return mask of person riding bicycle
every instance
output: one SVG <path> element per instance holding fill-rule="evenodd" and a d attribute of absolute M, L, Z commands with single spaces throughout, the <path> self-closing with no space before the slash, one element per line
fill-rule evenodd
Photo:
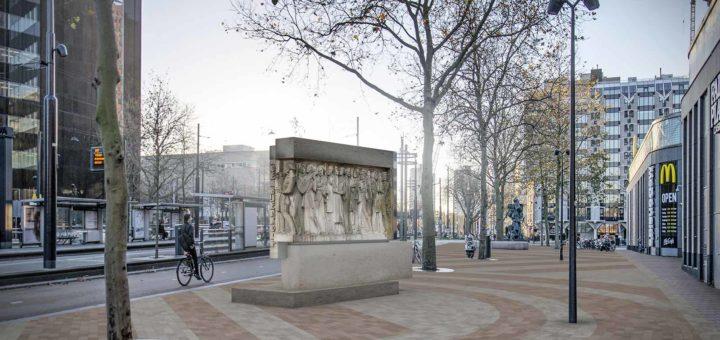
<path fill-rule="evenodd" d="M 180 229 L 178 239 L 181 247 L 187 256 L 189 254 L 192 258 L 194 269 L 194 275 L 196 279 L 200 280 L 197 254 L 194 242 L 194 230 L 193 226 L 190 222 L 192 216 L 187 212 L 183 217 L 184 223 Z"/>

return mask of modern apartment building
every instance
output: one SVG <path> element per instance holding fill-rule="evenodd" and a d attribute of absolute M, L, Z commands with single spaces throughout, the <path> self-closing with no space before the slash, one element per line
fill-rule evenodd
<path fill-rule="evenodd" d="M 58 58 L 56 78 L 59 107 L 58 132 L 58 195 L 91 198 L 103 198 L 102 172 L 90 171 L 91 147 L 100 146 L 99 132 L 95 119 L 95 90 L 92 85 L 96 70 L 97 29 L 92 0 L 56 1 L 55 10 L 56 41 L 68 46 L 69 54 L 66 58 Z M 38 143 L 42 99 L 44 95 L 44 68 L 41 64 L 45 35 L 45 1 L 35 0 L 0 0 L 0 115 L 2 122 L 15 130 L 13 150 L 13 199 L 29 199 L 35 194 L 37 185 Z M 118 88 L 118 105 L 121 110 L 126 134 L 126 153 L 139 157 L 140 63 L 140 48 L 141 0 L 115 1 L 115 19 L 120 55 L 121 84 Z M 131 184 L 137 180 L 131 177 Z"/>
<path fill-rule="evenodd" d="M 600 96 L 605 112 L 580 114 L 578 124 L 588 123 L 592 120 L 603 125 L 605 135 L 602 147 L 609 157 L 606 163 L 606 186 L 603 202 L 586 208 L 585 214 L 579 213 L 579 220 L 585 220 L 585 228 L 591 227 L 595 236 L 606 234 L 618 236 L 624 241 L 627 237 L 627 229 L 625 212 L 626 202 L 626 188 L 629 182 L 629 169 L 635 152 L 645 138 L 653 121 L 658 118 L 680 112 L 681 101 L 689 83 L 687 77 L 677 77 L 670 74 L 661 74 L 650 79 L 639 79 L 631 76 L 624 81 L 619 77 L 604 77 L 601 69 L 595 69 L 588 76 L 596 77 L 597 83 L 594 88 Z"/>
<path fill-rule="evenodd" d="M 580 142 L 578 157 L 585 153 L 604 151 L 608 157 L 605 166 L 605 187 L 602 201 L 587 204 L 579 199 L 577 209 L 578 231 L 581 238 L 596 238 L 605 234 L 618 237 L 623 241 L 627 238 L 626 211 L 626 188 L 629 182 L 628 175 L 633 155 L 644 139 L 653 121 L 658 118 L 680 112 L 681 100 L 689 84 L 688 77 L 678 77 L 671 74 L 661 74 L 650 79 L 640 79 L 631 76 L 624 80 L 619 77 L 604 77 L 602 69 L 597 68 L 586 74 L 581 74 L 579 82 L 594 82 L 593 94 L 599 97 L 603 108 L 602 112 L 578 112 L 576 128 L 580 129 L 590 125 L 600 126 L 605 132 L 602 140 L 591 140 Z M 540 225 L 542 218 L 541 210 L 542 198 L 534 197 L 534 225 Z M 563 220 L 566 230 L 568 221 L 567 190 L 566 187 L 563 202 Z M 549 211 L 554 211 L 554 202 L 548 202 Z M 550 237 L 554 236 L 554 230 L 550 230 Z"/>

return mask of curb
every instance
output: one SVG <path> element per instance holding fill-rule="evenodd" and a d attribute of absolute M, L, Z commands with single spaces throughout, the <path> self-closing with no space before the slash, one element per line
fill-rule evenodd
<path fill-rule="evenodd" d="M 61 269 L 43 270 L 10 274 L 6 275 L 0 275 L 0 287 L 32 283 L 70 279 L 91 276 L 104 276 L 104 265 L 89 266 Z M 135 261 L 127 263 L 127 268 L 128 272 L 133 272 L 151 270 L 176 266 L 180 257 L 174 257 L 165 259 Z M 251 249 L 253 250 L 232 251 L 234 252 L 212 254 L 210 255 L 215 261 L 219 261 L 267 256 L 269 255 L 269 249 Z"/>

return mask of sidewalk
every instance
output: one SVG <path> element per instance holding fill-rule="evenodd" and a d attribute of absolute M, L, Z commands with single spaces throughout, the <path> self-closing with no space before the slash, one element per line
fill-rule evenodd
<path fill-rule="evenodd" d="M 578 250 L 578 325 L 567 324 L 567 262 L 558 262 L 558 254 L 552 249 L 534 246 L 528 251 L 493 250 L 494 260 L 480 261 L 465 258 L 462 244 L 453 243 L 438 246 L 438 265 L 456 270 L 449 273 L 414 273 L 414 278 L 401 281 L 401 293 L 397 295 L 293 310 L 231 303 L 229 290 L 233 285 L 213 286 L 166 295 L 132 300 L 132 313 L 136 337 L 167 339 L 264 338 L 470 338 L 525 339 L 586 338 L 706 339 L 720 338 L 720 328 L 699 314 L 693 302 L 689 302 L 677 294 L 664 277 L 672 277 L 675 270 L 685 275 L 670 262 L 664 262 L 659 273 L 653 273 L 635 255 L 621 251 L 610 253 Z M 72 312 L 0 324 L 0 334 L 7 339 L 99 339 L 105 337 L 105 308 L 97 307 Z M 279 279 L 275 277 L 239 283 L 234 285 L 262 284 Z M 720 292 L 707 291 L 708 296 L 720 296 Z"/>

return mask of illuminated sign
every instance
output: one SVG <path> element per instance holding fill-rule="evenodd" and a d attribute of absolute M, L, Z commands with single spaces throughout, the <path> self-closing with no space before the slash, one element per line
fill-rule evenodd
<path fill-rule="evenodd" d="M 91 150 L 91 157 L 90 170 L 93 171 L 103 171 L 104 169 L 104 164 L 105 160 L 103 148 L 101 147 L 91 147 L 90 152 Z"/>
<path fill-rule="evenodd" d="M 660 166 L 659 181 L 659 185 L 670 184 L 677 184 L 677 175 L 676 168 L 674 163 L 665 163 Z"/>
<path fill-rule="evenodd" d="M 676 162 L 667 162 L 660 165 L 659 179 L 660 189 L 660 225 L 661 247 L 666 248 L 677 248 L 678 203 L 679 190 L 677 184 L 677 171 Z"/>

